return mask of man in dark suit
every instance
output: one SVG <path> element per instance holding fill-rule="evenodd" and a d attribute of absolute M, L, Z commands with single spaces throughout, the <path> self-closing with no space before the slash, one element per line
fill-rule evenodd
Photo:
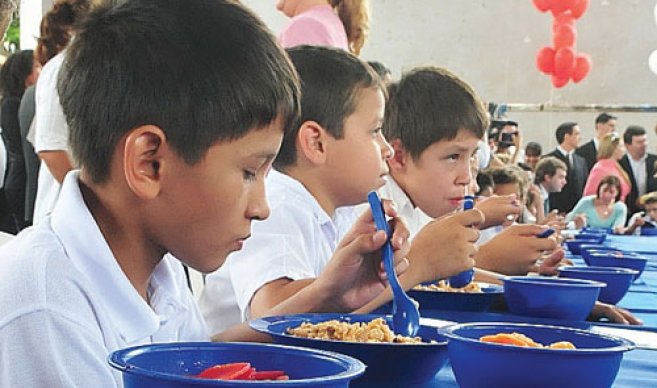
<path fill-rule="evenodd" d="M 591 170 L 593 166 L 597 161 L 597 154 L 599 141 L 604 136 L 615 131 L 617 117 L 611 115 L 607 113 L 602 113 L 596 117 L 595 124 L 595 129 L 596 133 L 593 139 L 579 147 L 576 151 L 577 154 L 583 157 L 586 161 L 587 169 L 587 174 Z"/>
<path fill-rule="evenodd" d="M 559 144 L 555 150 L 544 156 L 553 156 L 565 163 L 568 168 L 567 173 L 567 183 L 560 192 L 550 193 L 549 200 L 551 210 L 557 209 L 560 213 L 569 213 L 582 196 L 588 172 L 587 171 L 586 160 L 575 152 L 579 143 L 580 135 L 580 130 L 576 122 L 567 122 L 560 125 L 556 131 L 556 137 Z"/>
<path fill-rule="evenodd" d="M 628 208 L 628 219 L 635 213 L 641 210 L 641 206 L 637 205 L 637 199 L 644 194 L 648 192 L 657 191 L 657 178 L 655 178 L 655 164 L 657 161 L 657 155 L 647 153 L 647 138 L 646 131 L 643 127 L 637 126 L 629 126 L 625 131 L 623 137 L 627 153 L 623 156 L 619 162 L 628 175 L 632 186 L 630 194 L 626 197 L 626 204 Z"/>

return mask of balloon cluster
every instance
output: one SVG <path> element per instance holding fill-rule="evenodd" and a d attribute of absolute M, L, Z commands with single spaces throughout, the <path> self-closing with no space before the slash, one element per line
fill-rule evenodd
<path fill-rule="evenodd" d="M 552 11 L 553 17 L 553 47 L 544 47 L 539 50 L 536 57 L 537 66 L 540 71 L 551 76 L 553 85 L 557 88 L 563 87 L 571 80 L 576 83 L 585 78 L 591 68 L 591 60 L 589 55 L 584 53 L 577 53 L 575 49 L 577 34 L 575 26 L 575 20 L 580 18 L 588 7 L 590 0 L 533 0 L 535 7 L 542 12 Z"/>

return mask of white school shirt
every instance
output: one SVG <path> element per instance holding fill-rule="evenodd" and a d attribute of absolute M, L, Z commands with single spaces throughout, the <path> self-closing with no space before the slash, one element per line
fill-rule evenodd
<path fill-rule="evenodd" d="M 35 110 L 34 147 L 36 152 L 47 151 L 69 151 L 68 141 L 69 129 L 60 102 L 59 95 L 57 91 L 57 82 L 59 71 L 63 63 L 65 56 L 63 51 L 47 62 L 40 73 L 35 90 Z M 53 209 L 60 192 L 61 186 L 52 174 L 45 163 L 41 161 L 38 177 L 38 185 L 34 208 L 33 222 L 36 224 L 45 218 Z"/>
<path fill-rule="evenodd" d="M 637 192 L 639 197 L 646 193 L 647 179 L 647 175 L 646 164 L 647 154 L 642 157 L 638 160 L 635 160 L 632 156 L 628 154 L 628 158 L 635 181 L 637 184 Z"/>
<path fill-rule="evenodd" d="M 409 229 L 411 239 L 426 225 L 434 219 L 413 204 L 408 196 L 397 183 L 392 176 L 386 176 L 386 184 L 381 188 L 378 191 L 381 198 L 388 199 L 393 201 L 397 210 L 398 215 L 402 217 L 406 222 Z"/>
<path fill-rule="evenodd" d="M 272 169 L 267 179 L 267 198 L 271 211 L 268 219 L 253 223 L 251 236 L 245 243 L 241 251 L 232 253 L 221 268 L 206 277 L 206 284 L 199 300 L 200 309 L 212 333 L 216 333 L 231 326 L 249 319 L 249 306 L 252 298 L 256 291 L 269 282 L 283 278 L 297 280 L 318 277 L 329 261 L 339 242 L 353 220 L 353 213 L 348 208 L 337 211 L 334 219 L 328 215 L 309 191 L 297 180 Z"/>
<path fill-rule="evenodd" d="M 130 346 L 160 342 L 209 340 L 209 334 L 187 285 L 181 263 L 171 256 L 165 256 L 153 272 L 149 286 L 150 306 L 143 300 L 122 271 L 82 198 L 78 184 L 78 171 L 72 171 L 65 179 L 60 198 L 52 214 L 39 224 L 22 232 L 10 242 L 0 248 L 0 387 L 122 387 L 121 374 L 108 365 L 107 358 L 112 351 Z"/>

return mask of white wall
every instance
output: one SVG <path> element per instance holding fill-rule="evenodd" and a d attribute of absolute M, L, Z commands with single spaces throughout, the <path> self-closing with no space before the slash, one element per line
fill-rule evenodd
<path fill-rule="evenodd" d="M 370 0 L 372 15 L 371 35 L 360 56 L 367 60 L 380 60 L 393 70 L 396 78 L 404 71 L 419 65 L 432 64 L 447 67 L 471 83 L 484 100 L 502 103 L 609 104 L 644 104 L 657 105 L 657 76 L 648 68 L 648 55 L 657 48 L 657 27 L 653 13 L 656 0 L 592 0 L 588 10 L 576 24 L 578 35 L 577 50 L 592 55 L 593 67 L 588 77 L 578 84 L 569 84 L 561 89 L 554 89 L 548 77 L 539 73 L 535 66 L 535 55 L 540 48 L 551 43 L 552 14 L 544 14 L 535 9 L 531 0 Z M 554 130 L 562 121 L 578 121 L 586 139 L 592 135 L 595 112 L 579 113 L 542 113 L 510 112 L 507 116 L 520 122 L 526 141 L 539 141 L 547 150 L 555 147 Z M 242 0 L 258 14 L 276 34 L 287 21 L 275 8 L 275 0 Z M 630 124 L 643 125 L 649 131 L 653 152 L 657 152 L 657 139 L 653 130 L 657 122 L 657 113 L 629 113 L 617 112 L 619 128 L 623 129 Z"/>
<path fill-rule="evenodd" d="M 20 14 L 21 22 L 20 37 L 21 49 L 34 49 L 37 43 L 36 38 L 40 35 L 39 27 L 42 16 L 48 10 L 52 7 L 52 0 L 20 0 Z"/>

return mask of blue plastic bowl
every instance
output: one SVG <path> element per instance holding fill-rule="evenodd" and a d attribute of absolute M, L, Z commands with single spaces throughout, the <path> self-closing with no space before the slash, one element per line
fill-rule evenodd
<path fill-rule="evenodd" d="M 598 297 L 601 288 L 605 287 L 604 283 L 585 280 L 535 276 L 504 277 L 505 298 L 510 312 L 518 315 L 576 321 L 583 321 L 590 313 L 594 304 Z"/>
<path fill-rule="evenodd" d="M 451 326 L 444 329 L 445 336 L 449 338 L 449 352 L 452 369 L 460 388 L 502 387 L 507 388 L 531 387 L 536 388 L 574 388 L 591 387 L 602 388 L 611 387 L 617 375 L 624 352 L 634 349 L 634 344 L 624 339 L 571 328 L 525 324 L 497 323 L 470 323 Z M 578 349 L 569 350 L 521 347 L 478 341 L 481 336 L 512 332 L 521 333 L 545 345 L 560 341 L 571 341 Z"/>
<path fill-rule="evenodd" d="M 582 247 L 584 246 L 588 246 L 598 244 L 594 241 L 584 240 L 568 240 L 564 242 L 564 243 L 570 252 L 575 255 L 581 255 L 582 253 Z"/>
<path fill-rule="evenodd" d="M 642 236 L 657 236 L 657 228 L 643 228 L 642 226 L 640 234 Z"/>
<path fill-rule="evenodd" d="M 419 304 L 420 308 L 420 312 L 434 310 L 465 311 L 480 312 L 487 311 L 493 302 L 495 297 L 501 297 L 504 293 L 503 286 L 484 283 L 479 283 L 482 293 L 477 293 L 430 291 L 412 290 L 408 291 L 409 296 L 416 300 Z"/>
<path fill-rule="evenodd" d="M 424 383 L 433 379 L 436 374 L 448 361 L 447 344 L 444 337 L 438 333 L 438 329 L 422 325 L 417 335 L 425 341 L 437 341 L 436 343 L 422 344 L 359 343 L 301 338 L 287 334 L 286 329 L 298 327 L 304 322 L 318 323 L 334 319 L 351 323 L 360 322 L 368 322 L 376 318 L 383 317 L 379 315 L 316 314 L 298 314 L 263 318 L 251 321 L 250 325 L 255 330 L 271 335 L 277 343 L 331 351 L 349 355 L 363 361 L 367 366 L 367 372 L 355 382 L 360 383 L 376 383 L 380 385 L 395 383 Z M 391 316 L 383 316 L 390 326 L 391 322 Z"/>
<path fill-rule="evenodd" d="M 597 267 L 618 267 L 631 269 L 637 271 L 637 275 L 634 275 L 634 280 L 638 279 L 641 275 L 645 268 L 647 263 L 647 259 L 638 255 L 624 253 L 623 256 L 618 256 L 613 253 L 605 252 L 598 253 L 596 252 L 592 252 L 586 257 L 583 258 L 587 265 Z"/>
<path fill-rule="evenodd" d="M 592 241 L 596 243 L 600 243 L 604 242 L 607 236 L 605 233 L 593 233 L 581 232 L 573 236 L 577 240 L 581 240 Z"/>
<path fill-rule="evenodd" d="M 603 267 L 569 266 L 559 267 L 559 277 L 598 281 L 606 284 L 607 286 L 601 289 L 598 298 L 598 300 L 604 303 L 615 304 L 619 302 L 626 294 L 634 278 L 638 271 L 624 268 Z"/>
<path fill-rule="evenodd" d="M 116 351 L 111 354 L 108 360 L 111 366 L 121 371 L 125 388 L 172 388 L 217 386 L 222 387 L 348 387 L 350 381 L 363 374 L 366 366 L 358 360 L 344 355 L 330 352 L 268 344 L 244 343 L 203 343 L 175 343 L 143 345 Z M 200 379 L 192 376 L 213 365 L 234 362 L 248 362 L 258 370 L 282 370 L 291 378 L 287 381 L 227 381 Z"/>

